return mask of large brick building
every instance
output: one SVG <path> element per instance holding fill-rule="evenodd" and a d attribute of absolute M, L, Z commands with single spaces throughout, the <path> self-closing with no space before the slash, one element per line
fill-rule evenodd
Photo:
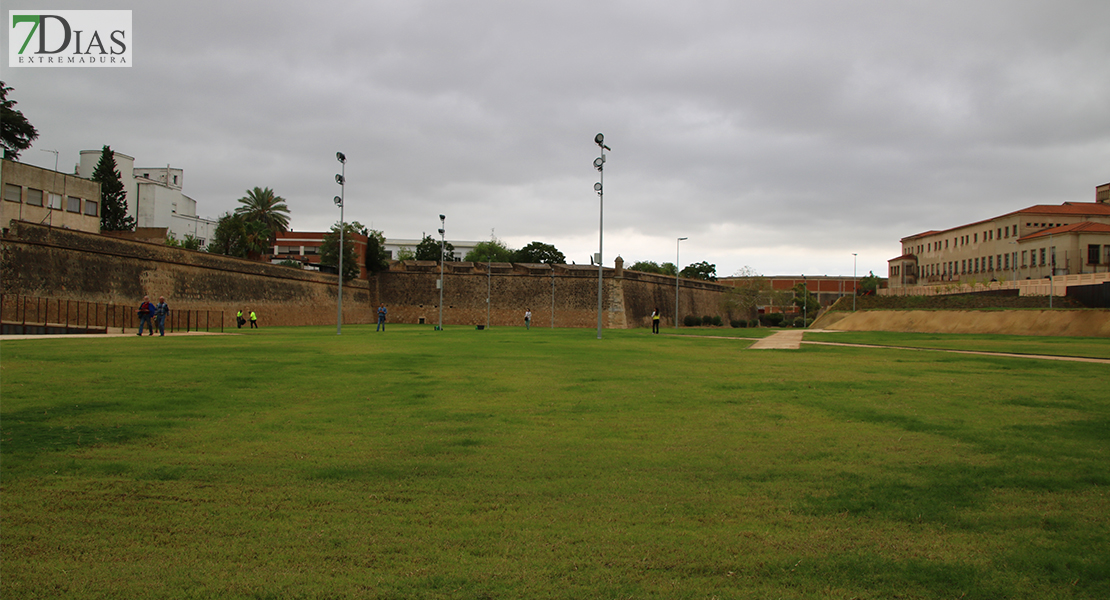
<path fill-rule="evenodd" d="M 1062 275 L 1110 272 L 1110 183 L 1096 187 L 1096 202 L 1066 202 L 1060 205 L 1037 205 L 989 219 L 944 230 L 924 232 L 901 239 L 902 255 L 888 261 L 890 288 L 958 283 L 962 284 L 1025 279 L 1038 279 Z"/>

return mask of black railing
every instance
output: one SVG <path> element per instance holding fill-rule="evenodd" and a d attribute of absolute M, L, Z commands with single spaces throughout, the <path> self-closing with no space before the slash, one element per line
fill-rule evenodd
<path fill-rule="evenodd" d="M 0 296 L 0 333 L 22 335 L 61 334 L 106 334 L 109 329 L 119 329 L 125 333 L 138 328 L 139 320 L 136 306 L 7 294 Z M 223 311 L 193 309 L 171 310 L 164 325 L 168 332 L 185 331 L 211 331 L 217 327 L 223 332 Z"/>

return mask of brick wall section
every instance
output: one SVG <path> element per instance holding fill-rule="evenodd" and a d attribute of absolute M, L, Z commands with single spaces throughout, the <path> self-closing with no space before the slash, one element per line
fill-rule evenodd
<path fill-rule="evenodd" d="M 165 296 L 172 309 L 223 311 L 227 324 L 232 326 L 236 310 L 247 307 L 257 312 L 260 325 L 322 325 L 335 323 L 337 279 L 333 276 L 200 252 L 21 222 L 15 222 L 3 240 L 1 289 L 7 303 L 10 297 L 19 295 L 138 306 L 144 296 Z M 372 295 L 366 281 L 352 281 L 344 284 L 344 323 L 369 323 L 374 319 L 370 307 Z"/>

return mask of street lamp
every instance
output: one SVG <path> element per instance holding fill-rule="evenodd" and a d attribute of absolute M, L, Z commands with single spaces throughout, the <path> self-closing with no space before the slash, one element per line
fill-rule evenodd
<path fill-rule="evenodd" d="M 341 195 L 334 198 L 334 202 L 339 206 L 341 213 L 339 232 L 339 275 L 337 309 L 337 335 L 341 335 L 342 319 L 342 303 L 343 265 L 344 243 L 345 234 L 344 217 L 345 173 L 345 166 L 346 158 L 343 152 L 336 152 L 336 158 L 342 164 L 341 173 L 335 176 L 336 181 L 341 187 Z"/>
<path fill-rule="evenodd" d="M 439 330 L 443 331 L 443 303 L 444 273 L 445 251 L 445 215 L 441 214 L 439 217 L 441 221 L 441 227 L 438 231 L 441 236 L 441 252 L 440 256 L 441 270 L 439 281 L 440 294 L 439 311 Z"/>
<path fill-rule="evenodd" d="M 600 157 L 594 160 L 594 167 L 599 171 L 600 177 L 600 181 L 593 186 L 599 197 L 599 250 L 597 259 L 598 265 L 598 292 L 597 296 L 598 310 L 597 339 L 602 339 L 602 298 L 603 288 L 602 284 L 603 270 L 602 264 L 603 252 L 603 168 L 605 161 L 605 150 L 612 150 L 604 144 L 604 134 L 598 133 L 595 137 L 594 141 L 600 147 L 601 153 Z"/>
<path fill-rule="evenodd" d="M 676 330 L 678 329 L 679 315 L 679 269 L 678 265 L 680 264 L 680 242 L 689 239 L 686 237 L 678 237 L 676 243 L 676 261 L 675 265 L 676 273 L 675 275 L 676 279 L 676 289 L 675 312 L 674 326 Z"/>
<path fill-rule="evenodd" d="M 807 316 L 808 306 L 808 283 L 806 278 L 804 274 L 803 275 L 803 327 L 806 327 L 807 322 L 808 318 Z"/>
<path fill-rule="evenodd" d="M 858 294 L 858 282 L 856 278 L 857 276 L 857 253 L 853 253 L 853 287 L 852 285 L 853 293 L 853 312 L 857 311 L 856 310 L 856 297 Z"/>

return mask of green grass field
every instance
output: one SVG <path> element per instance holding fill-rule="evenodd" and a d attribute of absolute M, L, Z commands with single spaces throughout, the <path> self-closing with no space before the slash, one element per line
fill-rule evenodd
<path fill-rule="evenodd" d="M 904 350 L 804 345 L 799 351 L 746 349 L 762 331 L 716 330 L 727 339 L 630 331 L 550 330 L 391 327 L 384 335 L 367 326 L 345 326 L 341 337 L 331 328 L 273 328 L 222 336 L 4 341 L 0 354 L 0 597 L 150 599 L 513 598 L 962 598 L 997 599 L 1110 598 L 1110 398 L 1107 365 Z M 962 349 L 1037 347 L 1104 358 L 1110 340 L 1070 340 L 931 336 L 921 344 Z M 851 341 L 842 334 L 806 334 L 830 341 Z"/>

